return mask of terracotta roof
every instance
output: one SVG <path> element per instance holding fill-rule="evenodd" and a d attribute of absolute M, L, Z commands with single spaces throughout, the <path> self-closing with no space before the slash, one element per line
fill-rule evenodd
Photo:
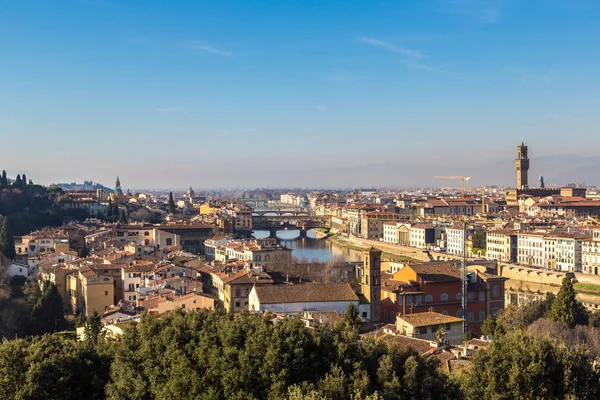
<path fill-rule="evenodd" d="M 424 263 L 422 264 L 416 264 L 408 265 L 407 268 L 411 268 L 420 278 L 423 282 L 449 282 L 456 281 L 461 279 L 461 272 L 453 263 Z"/>
<path fill-rule="evenodd" d="M 418 313 L 406 315 L 398 315 L 397 318 L 406 322 L 410 325 L 414 327 L 424 327 L 428 326 L 455 323 L 460 323 L 464 321 L 462 318 L 459 318 L 434 312 L 425 312 L 421 313 Z"/>
<path fill-rule="evenodd" d="M 261 304 L 267 304 L 290 303 L 303 302 L 326 302 L 349 301 L 358 301 L 358 297 L 349 284 L 343 283 L 305 283 L 307 284 L 289 285 L 274 285 L 256 286 L 254 289 Z"/>
<path fill-rule="evenodd" d="M 384 334 L 384 335 L 378 338 L 378 340 L 388 345 L 397 346 L 401 349 L 405 350 L 412 349 L 421 355 L 427 353 L 431 348 L 431 343 L 428 341 L 420 339 L 410 338 L 406 336 Z"/>

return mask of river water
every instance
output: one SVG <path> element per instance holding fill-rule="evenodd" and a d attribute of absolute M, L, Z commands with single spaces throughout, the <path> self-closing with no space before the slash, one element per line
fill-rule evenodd
<path fill-rule="evenodd" d="M 305 258 L 309 260 L 316 259 L 321 262 L 326 262 L 335 259 L 342 259 L 346 261 L 361 261 L 362 257 L 361 253 L 355 250 L 347 249 L 339 246 L 325 239 L 317 239 L 314 231 L 310 229 L 307 233 L 306 238 L 300 238 L 300 231 L 295 229 L 277 230 L 277 239 L 279 243 L 293 249 L 292 256 L 300 259 Z M 253 234 L 254 238 L 268 238 L 270 234 L 268 230 L 255 230 Z"/>

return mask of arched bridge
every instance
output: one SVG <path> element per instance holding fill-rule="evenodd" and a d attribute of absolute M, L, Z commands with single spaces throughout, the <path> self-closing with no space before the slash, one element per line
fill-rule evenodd
<path fill-rule="evenodd" d="M 331 220 L 330 216 L 293 215 L 287 215 L 253 215 L 252 227 L 256 230 L 270 230 L 273 237 L 276 231 L 282 229 L 295 228 L 301 230 L 301 236 L 305 235 L 308 230 L 315 228 L 331 228 Z"/>
<path fill-rule="evenodd" d="M 310 214 L 307 210 L 303 209 L 302 210 L 296 209 L 285 209 L 281 208 L 276 210 L 266 210 L 256 211 L 256 210 L 252 212 L 253 217 L 259 217 L 268 216 L 272 217 L 283 216 L 310 216 Z"/>

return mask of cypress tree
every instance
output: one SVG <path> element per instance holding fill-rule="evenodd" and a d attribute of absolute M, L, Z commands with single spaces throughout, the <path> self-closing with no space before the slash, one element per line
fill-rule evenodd
<path fill-rule="evenodd" d="M 25 174 L 23 174 L 22 177 L 22 185 L 23 187 L 27 185 L 27 179 Z"/>
<path fill-rule="evenodd" d="M 0 250 L 7 258 L 13 259 L 16 257 L 16 253 L 14 239 L 7 216 L 3 220 L 2 226 L 0 228 Z"/>
<path fill-rule="evenodd" d="M 168 212 L 171 214 L 175 214 L 176 210 L 176 209 L 173 197 L 173 193 L 171 192 L 169 193 Z"/>
<path fill-rule="evenodd" d="M 553 321 L 558 322 L 572 328 L 579 322 L 585 324 L 587 315 L 583 307 L 576 299 L 576 294 L 571 279 L 565 276 L 560 289 L 552 305 L 550 316 Z"/>
<path fill-rule="evenodd" d="M 22 186 L 22 182 L 20 174 L 18 175 L 17 176 L 15 182 L 13 184 L 14 187 L 18 188 Z"/>
<path fill-rule="evenodd" d="M 2 175 L 0 179 L 0 187 L 3 188 L 7 188 L 8 186 L 8 182 L 7 175 L 5 170 L 3 170 L 2 173 Z"/>
<path fill-rule="evenodd" d="M 121 209 L 120 211 L 119 218 L 119 223 L 128 224 L 127 217 L 124 210 Z"/>
<path fill-rule="evenodd" d="M 48 282 L 44 282 L 44 288 L 42 292 L 42 296 L 32 310 L 32 319 L 36 327 L 36 333 L 39 334 L 52 333 L 61 329 L 64 325 L 64 316 L 63 301 L 61 296 L 56 287 L 53 283 L 46 281 Z"/>

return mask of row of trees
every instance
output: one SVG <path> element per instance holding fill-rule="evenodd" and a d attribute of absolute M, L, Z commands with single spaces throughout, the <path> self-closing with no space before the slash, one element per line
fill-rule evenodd
<path fill-rule="evenodd" d="M 373 340 L 360 341 L 357 313 L 355 309 L 347 313 L 344 322 L 333 327 L 309 331 L 298 318 L 271 323 L 270 319 L 245 312 L 234 316 L 219 311 L 174 312 L 159 318 L 144 316 L 140 325 L 133 324 L 119 341 L 109 342 L 98 338 L 90 320 L 86 325 L 86 340 L 82 343 L 70 342 L 58 335 L 4 342 L 0 346 L 0 398 L 107 399 L 143 399 L 166 398 L 195 399 L 278 399 L 287 398 L 368 399 L 461 398 L 461 392 L 457 384 L 439 370 L 435 359 L 425 359 L 413 351 L 392 348 Z"/>
<path fill-rule="evenodd" d="M 33 185 L 31 178 L 28 182 L 25 173 L 21 177 L 20 173 L 12 184 L 8 181 L 7 175 L 4 169 L 0 178 L 0 189 L 9 188 L 9 187 L 14 188 L 22 188 L 28 185 Z"/>
<path fill-rule="evenodd" d="M 100 333 L 99 316 L 89 317 L 85 325 L 85 340 L 79 343 L 63 335 L 57 335 L 7 341 L 0 344 L 0 398 L 105 399 L 155 399 L 170 398 L 193 399 L 412 399 L 595 399 L 600 397 L 600 372 L 593 366 L 599 356 L 583 343 L 571 344 L 558 331 L 575 331 L 557 322 L 538 320 L 545 325 L 535 330 L 515 330 L 499 334 L 488 350 L 479 352 L 472 361 L 472 368 L 453 376 L 442 373 L 438 360 L 392 345 L 386 345 L 369 336 L 359 337 L 357 311 L 351 308 L 346 314 L 343 322 L 335 326 L 308 330 L 297 317 L 272 323 L 270 318 L 248 313 L 233 315 L 218 311 L 173 312 L 158 318 L 143 316 L 140 324 L 131 324 L 120 339 L 108 342 Z"/>
<path fill-rule="evenodd" d="M 63 192 L 58 188 L 44 188 L 43 186 L 31 184 L 25 186 L 17 187 L 13 185 L 4 190 L 0 190 L 0 215 L 7 216 L 14 235 L 22 235 L 46 226 L 58 226 L 62 224 L 63 220 L 63 213 L 57 203 L 58 198 Z"/>

